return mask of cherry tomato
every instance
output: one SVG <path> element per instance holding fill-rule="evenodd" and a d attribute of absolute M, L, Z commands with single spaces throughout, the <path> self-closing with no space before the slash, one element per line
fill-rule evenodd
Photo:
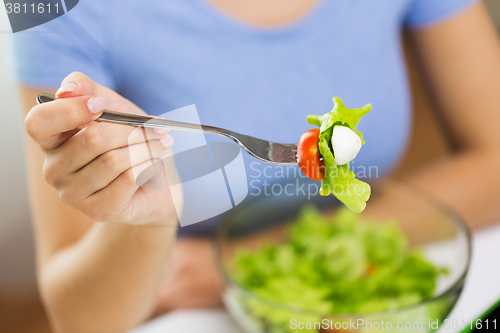
<path fill-rule="evenodd" d="M 319 127 L 305 132 L 300 138 L 298 144 L 297 154 L 298 164 L 301 170 L 307 177 L 320 182 L 323 178 L 323 162 L 319 150 L 318 142 L 319 138 L 320 131 Z"/>

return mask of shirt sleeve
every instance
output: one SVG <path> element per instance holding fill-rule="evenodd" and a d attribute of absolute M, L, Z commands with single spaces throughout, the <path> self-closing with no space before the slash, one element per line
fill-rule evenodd
<path fill-rule="evenodd" d="M 72 72 L 77 71 L 83 72 L 98 83 L 113 89 L 115 88 L 109 50 L 109 37 L 110 31 L 104 25 L 108 20 L 98 15 L 102 13 L 99 3 L 107 3 L 103 1 L 86 1 L 80 3 L 74 9 L 60 17 L 37 27 L 13 35 L 12 39 L 15 69 L 17 76 L 18 82 L 24 85 L 35 87 L 58 87 L 63 79 Z"/>
<path fill-rule="evenodd" d="M 411 0 L 405 19 L 405 23 L 411 28 L 418 29 L 442 22 L 470 8 L 475 4 L 479 2 L 479 0 Z"/>

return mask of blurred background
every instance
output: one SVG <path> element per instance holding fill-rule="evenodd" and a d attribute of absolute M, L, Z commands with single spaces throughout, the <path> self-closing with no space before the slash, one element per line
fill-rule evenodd
<path fill-rule="evenodd" d="M 12 57 L 10 50 L 10 32 L 6 32 L 7 16 L 3 6 L 0 10 L 0 109 L 3 118 L 0 127 L 0 144 L 2 155 L 0 166 L 0 307 L 0 332 L 27 332 L 34 333 L 51 332 L 38 298 L 35 275 L 34 248 L 26 186 L 23 150 L 23 142 L 24 138 L 22 122 L 23 118 L 18 99 Z M 434 121 L 432 104 L 426 94 L 425 87 L 420 80 L 418 66 L 411 64 L 410 69 L 415 99 L 415 107 L 418 111 L 414 132 L 414 139 L 410 151 L 426 151 L 427 159 L 443 153 L 447 147 L 446 142 L 442 140 L 436 145 L 435 137 L 439 136 L 439 130 Z M 500 27 L 500 0 L 485 0 L 498 27 Z M 415 159 L 409 160 L 405 159 L 398 172 L 403 173 L 418 165 Z M 429 153 L 428 144 L 434 141 Z M 410 42 L 406 44 L 407 50 L 411 48 Z"/>

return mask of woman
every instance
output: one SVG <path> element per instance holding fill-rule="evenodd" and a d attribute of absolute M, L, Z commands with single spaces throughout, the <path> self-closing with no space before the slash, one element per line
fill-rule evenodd
<path fill-rule="evenodd" d="M 218 278 L 207 239 L 176 238 L 176 205 L 181 205 L 182 194 L 163 190 L 160 196 L 136 185 L 133 168 L 147 162 L 148 157 L 132 165 L 128 156 L 128 145 L 146 144 L 138 139 L 129 143 L 130 127 L 93 122 L 104 109 L 156 115 L 195 103 L 202 122 L 279 142 L 296 142 L 301 133 L 310 127 L 304 122 L 306 114 L 320 114 L 331 110 L 331 97 L 340 96 L 348 107 L 359 107 L 370 102 L 374 107 L 360 125 L 368 142 L 356 160 L 358 165 L 376 165 L 380 175 L 387 174 L 399 159 L 407 143 L 411 121 L 409 92 L 401 48 L 401 29 L 408 25 L 436 98 L 457 148 L 453 154 L 408 178 L 456 209 L 475 229 L 499 218 L 500 182 L 500 154 L 496 153 L 500 140 L 496 93 L 500 87 L 500 43 L 483 4 L 475 0 L 406 0 L 402 1 L 340 0 L 241 0 L 177 0 L 166 2 L 82 2 L 68 14 L 42 27 L 55 33 L 16 35 L 17 59 L 23 100 L 28 111 L 39 92 L 58 89 L 57 101 L 33 107 L 26 117 L 26 128 L 32 139 L 28 143 L 30 185 L 36 234 L 40 289 L 53 325 L 61 332 L 123 332 L 154 315 L 180 308 L 214 306 L 220 304 Z M 155 156 L 168 156 L 172 141 L 168 134 L 149 132 Z"/>

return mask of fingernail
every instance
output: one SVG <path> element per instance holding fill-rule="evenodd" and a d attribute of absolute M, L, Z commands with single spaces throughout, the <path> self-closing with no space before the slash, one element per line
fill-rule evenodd
<path fill-rule="evenodd" d="M 107 109 L 107 104 L 106 100 L 102 97 L 96 97 L 88 100 L 87 104 L 90 111 L 94 114 L 98 114 Z"/>
<path fill-rule="evenodd" d="M 69 82 L 62 85 L 57 91 L 55 95 L 57 97 L 63 93 L 72 92 L 76 90 L 78 86 L 78 84 L 73 82 Z"/>
<path fill-rule="evenodd" d="M 165 128 L 155 128 L 155 132 L 159 135 L 163 135 L 169 132 L 169 129 Z"/>
<path fill-rule="evenodd" d="M 166 135 L 159 140 L 162 145 L 165 149 L 170 148 L 173 144 L 173 139 L 170 135 Z"/>

